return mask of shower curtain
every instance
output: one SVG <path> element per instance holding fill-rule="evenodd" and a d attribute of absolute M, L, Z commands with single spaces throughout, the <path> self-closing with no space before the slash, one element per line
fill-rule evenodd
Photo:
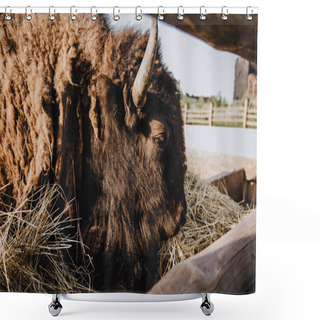
<path fill-rule="evenodd" d="M 86 293 L 91 292 L 128 292 L 162 294 L 213 292 L 240 294 L 252 293 L 255 289 L 256 121 L 257 115 L 257 16 L 208 14 L 200 19 L 198 14 L 181 16 L 167 14 L 162 20 L 156 15 L 143 15 L 139 21 L 134 14 L 122 16 L 77 14 L 71 19 L 70 14 L 56 14 L 49 19 L 48 14 L 36 13 L 28 20 L 24 14 L 0 15 L 0 285 L 0 292 Z"/>

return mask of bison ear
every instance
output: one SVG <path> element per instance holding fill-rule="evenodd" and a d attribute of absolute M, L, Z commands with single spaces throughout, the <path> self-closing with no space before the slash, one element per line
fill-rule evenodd
<path fill-rule="evenodd" d="M 103 128 L 105 121 L 101 121 L 107 117 L 108 117 L 108 109 L 110 110 L 115 109 L 114 106 L 116 103 L 116 87 L 113 83 L 107 76 L 103 75 L 98 75 L 97 79 L 95 84 L 93 84 L 92 90 L 96 91 L 96 95 L 91 95 L 91 104 L 89 112 L 89 117 L 93 129 L 94 135 L 97 139 L 102 139 L 101 135 L 103 130 Z"/>
<path fill-rule="evenodd" d="M 104 110 L 113 111 L 111 112 L 116 111 L 116 107 L 117 101 L 118 90 L 117 86 L 113 83 L 111 79 L 104 75 L 99 75 L 97 79 L 96 89 L 97 91 L 97 96 L 99 99 L 101 111 Z"/>
<path fill-rule="evenodd" d="M 123 97 L 125 109 L 125 122 L 128 128 L 133 129 L 135 128 L 138 122 L 138 118 L 137 109 L 134 104 L 130 90 L 129 90 L 127 85 L 125 85 L 123 91 Z"/>
<path fill-rule="evenodd" d="M 137 122 L 137 118 L 136 109 L 132 103 L 132 99 L 126 86 L 126 84 L 122 91 L 119 85 L 118 87 L 111 79 L 104 75 L 99 75 L 97 79 L 97 94 L 100 103 L 101 113 L 105 110 L 115 119 L 125 121 L 125 124 L 131 129 L 135 126 Z"/>

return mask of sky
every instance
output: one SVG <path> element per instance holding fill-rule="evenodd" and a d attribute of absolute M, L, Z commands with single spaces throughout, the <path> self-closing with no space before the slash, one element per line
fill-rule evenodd
<path fill-rule="evenodd" d="M 176 79 L 180 81 L 182 91 L 190 95 L 203 96 L 209 96 L 221 94 L 230 104 L 233 100 L 235 61 L 239 56 L 228 52 L 217 50 L 200 40 L 163 22 L 159 21 L 159 38 L 161 42 L 161 49 L 164 63 L 173 74 Z M 150 18 L 144 15 L 142 21 L 136 21 L 135 15 L 122 15 L 119 21 L 116 22 L 110 19 L 112 27 L 117 28 L 135 27 L 144 30 L 149 30 L 150 26 Z"/>

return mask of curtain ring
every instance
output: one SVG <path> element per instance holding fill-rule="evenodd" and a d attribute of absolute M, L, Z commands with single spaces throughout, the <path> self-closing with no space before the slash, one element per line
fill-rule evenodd
<path fill-rule="evenodd" d="M 206 18 L 207 10 L 205 6 L 201 6 L 200 9 L 200 20 L 205 20 Z"/>
<path fill-rule="evenodd" d="M 253 18 L 252 13 L 253 15 L 253 10 L 251 6 L 248 6 L 246 9 L 246 19 L 247 21 L 251 21 Z M 249 13 L 249 9 L 251 9 L 251 13 Z"/>
<path fill-rule="evenodd" d="M 32 16 L 28 13 L 28 9 L 30 9 L 30 13 L 32 13 L 32 10 L 30 6 L 26 6 L 25 11 L 26 15 L 25 16 L 26 20 L 30 21 L 32 18 Z"/>
<path fill-rule="evenodd" d="M 73 21 L 77 19 L 76 14 L 77 10 L 75 6 L 71 6 L 70 9 L 70 19 Z M 75 9 L 75 13 L 73 13 L 73 9 Z"/>
<path fill-rule="evenodd" d="M 116 22 L 117 21 L 120 19 L 118 6 L 114 6 L 116 7 L 113 7 L 113 18 Z M 116 15 L 116 8 L 118 11 Z"/>
<path fill-rule="evenodd" d="M 142 18 L 142 14 L 141 16 L 142 11 L 141 6 L 136 6 L 135 9 L 135 13 L 136 17 L 135 17 L 137 21 L 140 21 Z M 138 13 L 138 8 L 140 12 L 140 14 L 138 14 Z"/>
<path fill-rule="evenodd" d="M 96 17 L 97 11 L 96 9 L 95 12 L 96 12 L 94 15 L 93 10 L 93 8 L 97 8 L 94 6 L 92 6 L 90 11 L 91 17 L 90 17 L 92 21 L 96 21 L 97 19 L 97 15 Z"/>
<path fill-rule="evenodd" d="M 51 20 L 51 21 L 55 20 L 55 17 L 53 13 L 52 12 L 52 11 L 55 12 L 54 6 L 50 6 L 49 9 L 49 20 Z"/>
<path fill-rule="evenodd" d="M 223 6 L 221 10 L 221 19 L 225 21 L 228 19 L 228 10 L 227 6 Z"/>
<path fill-rule="evenodd" d="M 12 19 L 12 15 L 10 15 L 12 14 L 8 14 L 8 10 L 10 7 L 11 6 L 6 6 L 5 9 L 5 19 L 6 21 L 10 21 Z M 12 12 L 11 8 L 10 10 L 10 13 Z"/>
<path fill-rule="evenodd" d="M 177 15 L 177 19 L 181 21 L 182 19 L 183 21 L 184 15 L 184 10 L 183 6 L 179 6 L 178 8 Z"/>
<path fill-rule="evenodd" d="M 164 20 L 164 10 L 163 6 L 159 6 L 158 9 L 158 19 L 160 20 Z M 160 13 L 160 9 L 162 9 L 162 13 Z"/>

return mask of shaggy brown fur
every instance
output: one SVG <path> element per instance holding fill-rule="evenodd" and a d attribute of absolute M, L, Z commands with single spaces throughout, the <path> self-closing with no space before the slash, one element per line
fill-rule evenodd
<path fill-rule="evenodd" d="M 184 221 L 185 205 L 183 183 L 186 166 L 183 126 L 176 82 L 162 64 L 158 52 L 145 106 L 142 113 L 138 113 L 132 101 L 131 89 L 146 48 L 148 35 L 132 30 L 113 33 L 102 16 L 96 21 L 91 21 L 87 15 L 78 14 L 75 22 L 66 14 L 56 15 L 55 21 L 50 21 L 47 14 L 36 14 L 30 22 L 22 15 L 14 15 L 12 21 L 5 21 L 0 14 L 0 186 L 8 185 L 5 192 L 14 198 L 26 190 L 31 191 L 44 184 L 57 182 L 62 186 L 68 201 L 74 199 L 70 217 L 81 217 L 81 233 L 95 264 L 94 289 L 108 291 L 133 291 L 146 292 L 157 279 L 160 242 L 174 235 Z"/>

